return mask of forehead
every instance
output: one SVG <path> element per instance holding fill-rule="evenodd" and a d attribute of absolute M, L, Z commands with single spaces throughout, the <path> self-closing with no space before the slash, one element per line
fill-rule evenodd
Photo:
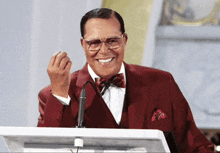
<path fill-rule="evenodd" d="M 85 39 L 100 38 L 112 37 L 113 36 L 120 35 L 121 33 L 120 28 L 120 24 L 118 20 L 114 17 L 112 17 L 108 19 L 94 18 L 88 20 L 85 26 L 85 33 L 84 37 Z"/>

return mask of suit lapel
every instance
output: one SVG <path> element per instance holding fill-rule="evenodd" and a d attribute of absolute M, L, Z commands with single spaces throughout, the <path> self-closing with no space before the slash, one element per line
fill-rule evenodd
<path fill-rule="evenodd" d="M 137 73 L 132 73 L 137 70 L 133 69 L 132 65 L 129 65 L 125 63 L 126 75 L 126 84 L 127 88 L 126 89 L 126 93 L 128 97 L 129 103 L 128 112 L 129 124 L 129 128 L 138 129 L 142 129 L 143 127 L 144 118 L 146 109 L 146 98 L 148 98 L 148 90 L 139 79 L 140 79 Z M 137 80 L 138 78 L 138 81 L 134 81 Z"/>

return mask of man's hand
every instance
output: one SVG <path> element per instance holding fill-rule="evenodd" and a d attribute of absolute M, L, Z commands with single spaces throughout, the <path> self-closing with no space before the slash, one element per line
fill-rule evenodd
<path fill-rule="evenodd" d="M 67 98 L 68 97 L 68 93 L 70 84 L 71 77 L 70 79 L 70 71 L 72 64 L 72 63 L 67 55 L 67 53 L 65 52 L 60 52 L 54 55 L 53 55 L 51 59 L 48 67 L 47 70 L 51 83 L 51 90 L 52 94 L 63 97 Z"/>

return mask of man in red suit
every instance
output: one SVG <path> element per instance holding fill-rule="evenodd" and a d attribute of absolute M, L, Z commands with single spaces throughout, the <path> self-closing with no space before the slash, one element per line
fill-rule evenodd
<path fill-rule="evenodd" d="M 89 83 L 86 87 L 87 94 L 83 126 L 90 128 L 119 128 L 142 129 L 158 129 L 164 131 L 169 131 L 173 132 L 180 150 L 185 153 L 204 152 L 213 152 L 213 144 L 207 140 L 203 134 L 198 130 L 194 122 L 193 117 L 188 104 L 178 87 L 170 73 L 146 67 L 128 64 L 124 62 L 124 54 L 128 38 L 125 32 L 123 19 L 117 12 L 104 8 L 92 10 L 84 15 L 81 21 L 81 32 L 82 36 L 81 43 L 85 53 L 87 61 L 84 67 L 80 70 L 70 74 L 71 63 L 70 59 L 65 52 L 60 52 L 52 56 L 48 68 L 48 74 L 50 78 L 51 85 L 43 89 L 39 94 L 39 99 L 40 103 L 39 107 L 40 113 L 38 127 L 73 127 L 77 126 L 77 120 L 78 114 L 80 93 L 86 81 L 90 81 L 94 83 L 99 80 L 99 85 L 97 82 L 97 88 L 99 88 L 98 94 Z"/>

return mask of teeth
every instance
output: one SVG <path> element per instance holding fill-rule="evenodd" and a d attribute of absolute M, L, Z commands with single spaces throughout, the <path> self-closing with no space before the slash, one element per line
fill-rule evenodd
<path fill-rule="evenodd" d="M 113 58 L 105 60 L 99 60 L 100 62 L 105 63 L 110 62 Z"/>

